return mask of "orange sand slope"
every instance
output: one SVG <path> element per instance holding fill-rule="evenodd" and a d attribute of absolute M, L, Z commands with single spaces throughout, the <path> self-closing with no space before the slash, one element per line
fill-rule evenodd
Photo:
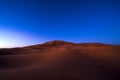
<path fill-rule="evenodd" d="M 48 42 L 41 44 L 19 48 L 4 49 L 0 49 L 0 80 L 120 80 L 120 46 L 111 45 L 96 43 L 84 43 L 78 44 L 62 41 L 57 40 L 49 42 Z"/>

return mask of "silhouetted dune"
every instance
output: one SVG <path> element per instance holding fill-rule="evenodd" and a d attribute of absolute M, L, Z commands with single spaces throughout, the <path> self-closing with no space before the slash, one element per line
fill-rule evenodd
<path fill-rule="evenodd" d="M 19 48 L 4 49 L 0 49 L 0 80 L 119 80 L 120 78 L 120 48 L 119 46 L 103 44 L 99 43 L 83 43 L 77 44 L 70 42 L 68 42 L 56 40 L 54 41 L 48 42 L 41 44 Z"/>

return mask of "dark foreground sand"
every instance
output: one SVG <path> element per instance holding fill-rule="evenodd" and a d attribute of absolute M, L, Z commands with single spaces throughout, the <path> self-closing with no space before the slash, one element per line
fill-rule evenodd
<path fill-rule="evenodd" d="M 51 41 L 53 42 L 49 42 L 42 44 L 31 46 L 21 48 L 5 49 L 0 49 L 0 80 L 120 80 L 120 46 L 109 45 L 96 43 L 90 43 L 76 44 L 68 42 L 60 41 Z"/>

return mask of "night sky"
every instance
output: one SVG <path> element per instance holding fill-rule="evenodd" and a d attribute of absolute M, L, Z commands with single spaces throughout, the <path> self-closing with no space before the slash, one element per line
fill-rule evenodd
<path fill-rule="evenodd" d="M 47 41 L 56 40 L 62 40 L 69 41 L 77 43 L 86 42 L 95 42 L 111 44 L 120 44 L 120 0 L 0 0 L 0 47 L 13 47 L 24 46 L 42 43 Z"/>

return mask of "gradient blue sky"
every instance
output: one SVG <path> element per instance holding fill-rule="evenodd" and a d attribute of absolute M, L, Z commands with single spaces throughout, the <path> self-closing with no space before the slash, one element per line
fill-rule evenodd
<path fill-rule="evenodd" d="M 0 0 L 0 47 L 9 47 L 22 46 L 36 44 L 44 42 L 51 40 L 62 40 L 76 42 L 76 43 L 83 42 L 96 42 L 112 44 L 120 44 L 120 0 Z"/>

